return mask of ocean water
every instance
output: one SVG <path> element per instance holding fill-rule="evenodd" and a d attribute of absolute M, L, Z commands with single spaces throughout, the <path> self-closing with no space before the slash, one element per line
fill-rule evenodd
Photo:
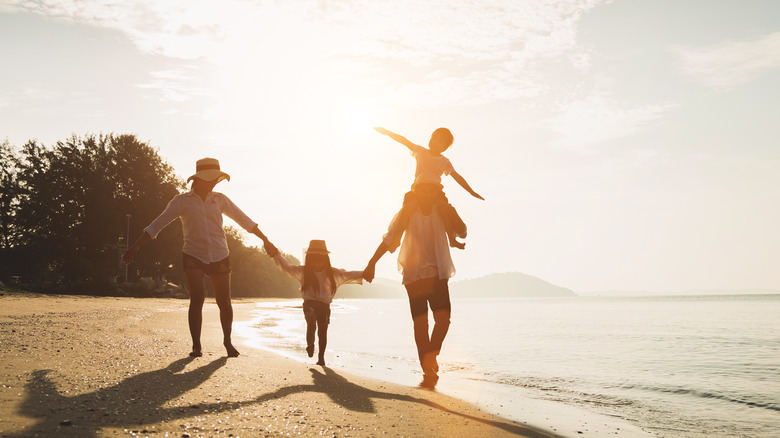
<path fill-rule="evenodd" d="M 744 295 L 740 296 L 713 296 L 610 298 L 583 297 L 561 298 L 473 299 L 453 300 L 452 324 L 440 357 L 441 377 L 437 390 L 468 399 L 489 411 L 523 422 L 527 415 L 510 402 L 519 399 L 552 402 L 625 421 L 656 437 L 780 437 L 780 295 Z M 408 385 L 418 384 L 420 377 L 407 300 L 335 300 L 333 306 L 326 359 L 330 367 Z M 299 301 L 259 303 L 253 320 L 242 331 L 254 347 L 270 349 L 305 362 L 314 362 L 304 354 L 304 322 Z"/>

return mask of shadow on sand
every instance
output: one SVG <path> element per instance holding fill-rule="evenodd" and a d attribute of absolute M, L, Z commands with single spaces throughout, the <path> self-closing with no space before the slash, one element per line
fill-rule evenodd
<path fill-rule="evenodd" d="M 48 376 L 49 370 L 36 370 L 26 386 L 26 399 L 22 402 L 19 414 L 39 420 L 35 424 L 21 431 L 2 436 L 17 437 L 50 436 L 63 433 L 87 437 L 97 437 L 102 428 L 110 427 L 132 429 L 140 429 L 147 425 L 239 409 L 246 406 L 259 405 L 269 401 L 276 401 L 289 395 L 306 392 L 316 392 L 325 394 L 335 403 L 351 411 L 369 413 L 375 412 L 374 399 L 396 400 L 427 406 L 515 434 L 536 438 L 549 436 L 510 422 L 494 421 L 454 411 L 433 401 L 407 395 L 376 391 L 354 384 L 327 367 L 323 368 L 324 372 L 311 368 L 312 384 L 288 386 L 246 401 L 211 403 L 199 403 L 174 407 L 163 407 L 166 403 L 179 397 L 203 383 L 217 370 L 226 364 L 227 358 L 220 358 L 191 371 L 181 372 L 195 359 L 190 357 L 175 361 L 165 368 L 132 376 L 115 385 L 77 396 L 68 396 L 61 394 Z"/>

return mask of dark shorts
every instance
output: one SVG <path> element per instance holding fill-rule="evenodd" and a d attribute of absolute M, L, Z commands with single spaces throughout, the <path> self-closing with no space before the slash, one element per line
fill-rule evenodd
<path fill-rule="evenodd" d="M 230 274 L 231 272 L 229 257 L 219 261 L 207 264 L 196 258 L 183 252 L 183 270 L 190 270 L 194 269 L 203 271 L 207 275 Z"/>
<path fill-rule="evenodd" d="M 428 314 L 428 306 L 432 312 L 446 311 L 449 315 L 451 311 L 451 304 L 448 286 L 448 279 L 428 278 L 405 285 L 409 299 L 412 317 L 414 318 Z"/>
<path fill-rule="evenodd" d="M 303 305 L 303 310 L 304 314 L 308 322 L 309 314 L 314 315 L 315 320 L 319 324 L 330 324 L 330 315 L 331 313 L 330 304 L 315 300 L 304 300 Z"/>

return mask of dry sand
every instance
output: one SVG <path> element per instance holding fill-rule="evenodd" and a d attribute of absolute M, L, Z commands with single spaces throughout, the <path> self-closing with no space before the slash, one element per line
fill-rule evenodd
<path fill-rule="evenodd" d="M 221 344 L 218 311 L 212 300 L 204 306 L 203 358 L 187 357 L 191 345 L 186 320 L 187 300 L 145 299 L 4 293 L 0 298 L 0 437 L 97 436 L 202 437 L 317 436 L 354 437 L 393 436 L 418 437 L 452 436 L 473 437 L 507 436 L 550 437 L 556 436 L 526 425 L 492 416 L 465 402 L 427 390 L 382 382 L 299 362 L 271 353 L 239 346 L 242 356 L 228 359 Z M 255 301 L 234 301 L 235 320 L 248 320 Z"/>

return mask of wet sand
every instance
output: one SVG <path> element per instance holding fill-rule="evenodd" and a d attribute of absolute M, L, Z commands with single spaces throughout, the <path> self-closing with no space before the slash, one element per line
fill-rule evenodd
<path fill-rule="evenodd" d="M 0 437 L 67 436 L 232 437 L 283 436 L 427 436 L 501 436 L 552 437 L 556 434 L 490 415 L 463 401 L 427 390 L 355 376 L 340 370 L 301 363 L 270 352 L 248 348 L 233 339 L 241 354 L 239 358 L 226 358 L 216 306 L 211 298 L 204 307 L 203 358 L 189 358 L 191 343 L 187 327 L 187 300 L 145 299 L 5 293 L 0 297 L 0 345 L 3 351 L 0 366 Z M 234 301 L 235 321 L 248 320 L 257 300 Z"/>

